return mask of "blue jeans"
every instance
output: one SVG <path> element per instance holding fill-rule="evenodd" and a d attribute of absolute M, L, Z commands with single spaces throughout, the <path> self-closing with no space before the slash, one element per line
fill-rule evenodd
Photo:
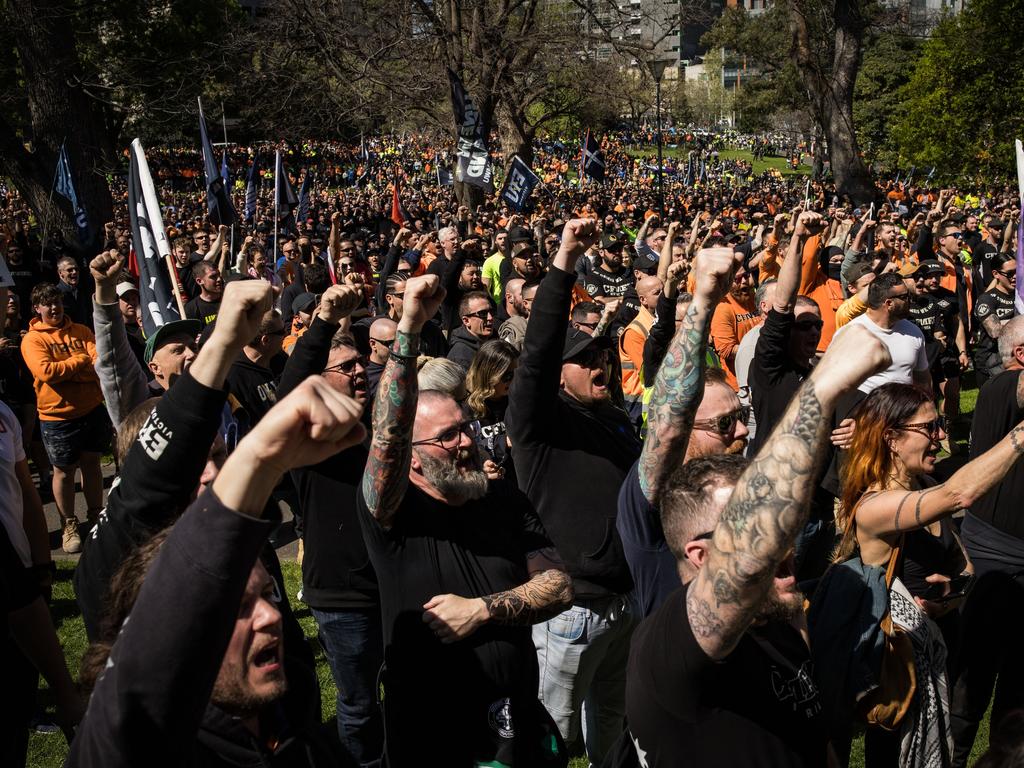
<path fill-rule="evenodd" d="M 380 610 L 376 608 L 322 611 L 310 608 L 319 628 L 319 637 L 329 663 L 336 686 L 337 726 L 340 741 L 360 766 L 371 768 L 379 767 L 383 751 L 384 733 L 382 716 L 376 697 L 377 677 L 383 662 L 383 647 Z"/>
<path fill-rule="evenodd" d="M 557 725 L 565 743 L 570 744 L 578 737 L 582 720 L 583 736 L 590 765 L 600 765 L 622 732 L 624 723 L 626 670 L 632 633 L 638 622 L 626 595 L 591 600 L 580 600 L 568 610 L 546 622 L 533 626 L 533 640 L 537 650 L 540 674 L 539 697 Z"/>

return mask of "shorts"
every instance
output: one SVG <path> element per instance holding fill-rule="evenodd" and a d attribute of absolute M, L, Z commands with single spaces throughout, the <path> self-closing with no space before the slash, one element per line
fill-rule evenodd
<path fill-rule="evenodd" d="M 960 366 L 958 357 L 941 356 L 933 365 L 931 370 L 934 384 L 936 384 L 960 377 L 962 372 Z"/>
<path fill-rule="evenodd" d="M 104 406 L 100 405 L 87 415 L 79 418 L 66 420 L 39 420 L 43 444 L 51 464 L 61 468 L 71 466 L 78 462 L 83 452 L 104 453 L 110 448 L 112 433 L 112 426 Z"/>

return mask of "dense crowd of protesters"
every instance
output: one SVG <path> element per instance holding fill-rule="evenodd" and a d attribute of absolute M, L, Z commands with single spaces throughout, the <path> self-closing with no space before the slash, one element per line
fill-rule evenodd
<path fill-rule="evenodd" d="M 604 182 L 577 182 L 575 147 L 538 143 L 533 165 L 544 184 L 523 213 L 490 196 L 480 205 L 462 204 L 436 171 L 452 163 L 451 147 L 416 136 L 285 147 L 288 159 L 316 179 L 301 216 L 281 230 L 266 181 L 253 219 L 230 228 L 209 226 L 195 151 L 150 150 L 184 314 L 145 337 L 127 213 L 121 198 L 98 255 L 47 244 L 15 193 L 7 193 L 2 252 L 11 276 L 0 348 L 0 580 L 9 670 L 0 764 L 23 765 L 40 673 L 49 683 L 70 748 L 69 765 L 564 766 L 576 742 L 593 766 L 846 766 L 852 738 L 864 729 L 867 766 L 965 767 L 993 693 L 991 748 L 984 765 L 1018 765 L 1023 746 L 1024 474 L 1024 322 L 1014 310 L 1020 200 L 1010 187 L 965 190 L 883 181 L 874 204 L 854 207 L 825 182 L 797 180 L 726 158 L 721 136 L 684 136 L 695 155 L 666 162 L 662 213 L 648 150 L 626 151 L 643 135 L 606 138 Z M 46 607 L 55 576 L 42 500 L 54 500 L 64 552 L 79 555 L 73 583 L 90 644 L 74 683 Z M 313 653 L 294 615 L 296 600 L 309 605 L 336 688 L 337 740 L 325 737 Z M 283 503 L 301 541 L 302 590 L 288 595 L 273 542 Z M 730 137 L 756 154 L 800 155 L 780 137 Z M 245 167 L 257 148 L 233 148 L 235 207 L 243 209 Z M 971 422 L 960 415 L 961 379 L 981 387 Z M 117 477 L 104 499 L 102 456 L 115 456 Z M 941 454 L 962 454 L 953 473 L 937 465 Z M 74 511 L 79 474 L 86 519 Z"/>

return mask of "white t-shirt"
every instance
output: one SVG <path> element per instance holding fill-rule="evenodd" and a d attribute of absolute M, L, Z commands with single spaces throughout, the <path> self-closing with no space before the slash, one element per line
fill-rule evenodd
<path fill-rule="evenodd" d="M 5 403 L 0 402 L 0 518 L 6 530 L 11 543 L 25 567 L 32 567 L 31 549 L 23 526 L 23 516 L 24 512 L 22 490 L 15 471 L 15 465 L 25 459 L 21 427 L 15 415 Z"/>
<path fill-rule="evenodd" d="M 892 359 L 891 365 L 884 370 L 868 378 L 857 389 L 866 394 L 887 383 L 898 383 L 909 384 L 913 383 L 913 372 L 918 371 L 928 372 L 929 367 L 925 351 L 925 342 L 923 334 L 919 327 L 907 319 L 898 319 L 891 329 L 885 329 L 874 323 L 866 314 L 861 314 L 836 333 L 836 338 L 850 326 L 859 325 L 867 329 L 885 344 Z"/>

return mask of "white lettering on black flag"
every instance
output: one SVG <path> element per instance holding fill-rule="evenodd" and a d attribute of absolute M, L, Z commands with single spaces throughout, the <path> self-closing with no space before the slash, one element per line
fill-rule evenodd
<path fill-rule="evenodd" d="M 534 172 L 517 156 L 513 156 L 506 178 L 505 186 L 500 196 L 506 202 L 517 212 L 522 211 L 534 189 L 541 182 Z"/>
<path fill-rule="evenodd" d="M 459 135 L 457 147 L 457 159 L 455 180 L 482 188 L 488 191 L 493 191 L 493 170 L 488 153 L 487 140 L 481 121 L 480 114 L 457 74 L 449 68 L 448 72 Z"/>

